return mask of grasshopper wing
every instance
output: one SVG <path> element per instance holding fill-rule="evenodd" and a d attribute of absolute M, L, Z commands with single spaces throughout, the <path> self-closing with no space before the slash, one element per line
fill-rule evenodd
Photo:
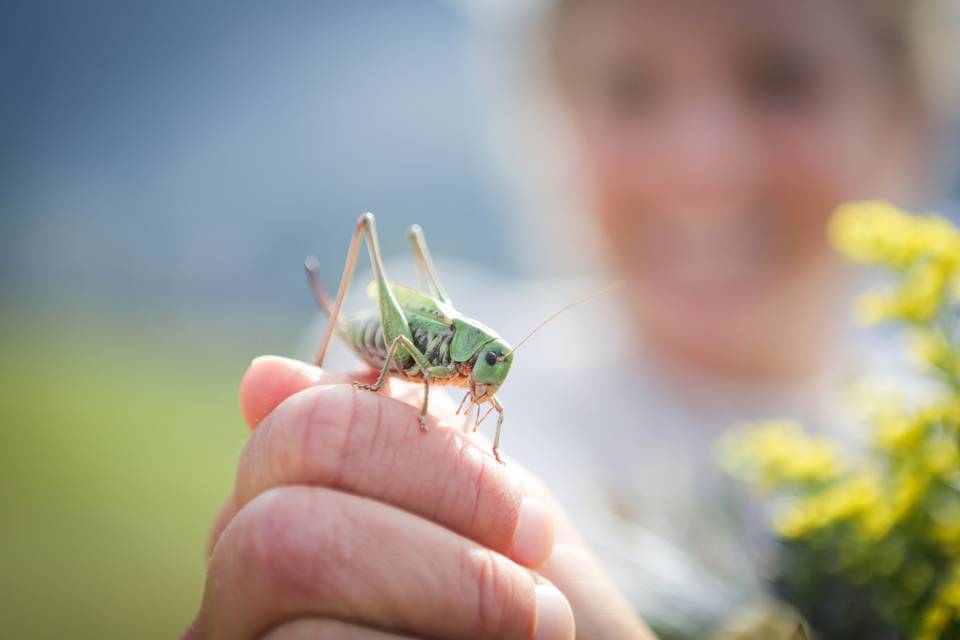
<path fill-rule="evenodd" d="M 451 327 L 454 318 L 460 318 L 459 314 L 448 305 L 425 293 L 396 283 L 389 284 L 398 302 L 406 315 L 416 315 Z M 374 301 L 378 300 L 376 282 L 371 282 L 367 289 L 368 296 Z"/>

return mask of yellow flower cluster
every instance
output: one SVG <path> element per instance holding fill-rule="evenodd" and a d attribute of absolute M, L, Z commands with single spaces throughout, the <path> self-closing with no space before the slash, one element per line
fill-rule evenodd
<path fill-rule="evenodd" d="M 720 442 L 721 462 L 727 470 L 737 473 L 751 484 L 762 489 L 778 488 L 787 485 L 801 485 L 825 483 L 837 478 L 843 466 L 843 461 L 837 450 L 828 440 L 806 434 L 797 422 L 785 420 L 767 422 L 758 429 L 749 424 L 729 431 Z"/>
<path fill-rule="evenodd" d="M 830 486 L 823 491 L 800 499 L 778 514 L 773 526 L 779 535 L 788 539 L 796 539 L 834 525 L 846 524 L 865 542 L 882 539 L 891 528 L 904 518 L 917 503 L 926 486 L 926 477 L 909 474 L 899 474 L 892 479 L 875 470 L 869 470 L 850 476 Z"/>
<path fill-rule="evenodd" d="M 775 528 L 780 535 L 786 538 L 797 538 L 841 520 L 859 519 L 872 514 L 877 506 L 881 504 L 881 499 L 885 492 L 880 477 L 875 473 L 866 473 L 830 486 L 825 490 L 802 499 L 780 514 L 775 520 Z"/>
<path fill-rule="evenodd" d="M 939 448 L 953 444 L 955 434 L 960 423 L 960 398 L 949 396 L 933 402 L 912 412 L 908 412 L 891 406 L 871 415 L 874 423 L 875 444 L 878 450 L 883 451 L 896 460 L 913 459 L 927 447 L 932 444 Z M 942 465 L 936 462 L 942 454 L 924 457 L 927 462 L 926 466 L 938 472 L 942 469 Z M 938 433 L 930 434 L 931 429 L 939 429 Z"/>
<path fill-rule="evenodd" d="M 732 430 L 721 443 L 721 463 L 750 484 L 776 495 L 773 529 L 789 549 L 817 565 L 801 571 L 797 584 L 809 579 L 809 570 L 842 577 L 873 593 L 883 604 L 878 614 L 903 637 L 929 639 L 960 636 L 960 232 L 945 219 L 937 216 L 914 217 L 881 202 L 861 202 L 841 207 L 830 224 L 830 237 L 840 251 L 856 262 L 889 267 L 897 280 L 892 292 L 871 293 L 860 305 L 871 319 L 906 322 L 914 334 L 915 349 L 930 374 L 942 383 L 942 394 L 928 398 L 922 406 L 907 410 L 892 396 L 865 398 L 864 420 L 870 428 L 868 445 L 858 456 L 843 452 L 830 439 L 809 435 L 795 423 L 782 420 Z"/>
<path fill-rule="evenodd" d="M 949 338 L 940 327 L 919 327 L 914 329 L 913 343 L 915 352 L 921 363 L 930 366 L 944 374 L 951 383 L 955 385 L 960 381 L 960 359 Z"/>
<path fill-rule="evenodd" d="M 900 273 L 901 282 L 894 292 L 870 293 L 860 301 L 859 310 L 863 319 L 869 322 L 896 319 L 912 322 L 926 322 L 937 313 L 945 292 L 949 291 L 956 297 L 956 276 L 960 261 L 960 232 L 941 216 L 912 216 L 887 203 L 871 201 L 846 204 L 835 213 L 829 228 L 830 239 L 839 251 L 855 262 L 890 267 Z"/>
<path fill-rule="evenodd" d="M 870 457 L 858 464 L 851 462 L 828 439 L 805 434 L 797 423 L 782 420 L 731 430 L 720 446 L 721 460 L 725 467 L 758 488 L 794 494 L 774 517 L 774 531 L 784 539 L 798 539 L 835 526 L 846 526 L 862 545 L 881 539 L 920 507 L 932 482 L 948 487 L 960 481 L 960 450 L 957 439 L 960 434 L 960 399 L 949 398 L 908 414 L 897 412 L 889 407 L 875 415 L 873 449 Z M 940 499 L 936 509 L 929 509 L 931 520 L 928 532 L 933 542 L 948 551 L 960 553 L 960 495 L 959 491 Z"/>
<path fill-rule="evenodd" d="M 931 480 L 951 474 L 960 467 L 960 453 L 956 440 L 960 424 L 960 401 L 951 398 L 908 414 L 889 406 L 873 415 L 875 456 L 871 464 L 853 465 L 829 439 L 808 434 L 794 421 L 780 420 L 732 429 L 721 441 L 719 452 L 722 466 L 763 491 L 776 490 L 804 494 L 789 502 L 777 515 L 773 524 L 777 534 L 788 539 L 795 539 L 836 524 L 849 524 L 864 541 L 880 539 L 916 507 Z M 958 494 L 956 517 L 933 526 L 932 531 L 951 545 L 960 543 L 960 498 Z"/>
<path fill-rule="evenodd" d="M 915 640 L 937 640 L 944 637 L 944 632 L 950 623 L 960 618 L 960 562 L 954 562 L 944 582 L 937 591 L 934 601 L 923 613 L 920 630 Z"/>
<path fill-rule="evenodd" d="M 842 205 L 835 213 L 831 220 L 828 231 L 832 243 L 836 249 L 853 261 L 865 264 L 886 265 L 898 269 L 905 269 L 924 259 L 957 266 L 960 262 L 960 232 L 946 219 L 938 215 L 915 216 L 905 212 L 888 203 L 877 201 L 864 201 Z"/>

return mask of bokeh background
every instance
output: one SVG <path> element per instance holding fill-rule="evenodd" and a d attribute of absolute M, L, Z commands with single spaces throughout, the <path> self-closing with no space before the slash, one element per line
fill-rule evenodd
<path fill-rule="evenodd" d="M 377 213 L 384 252 L 392 259 L 408 259 L 403 227 L 417 221 L 426 228 L 438 263 L 465 261 L 507 276 L 522 268 L 508 239 L 511 214 L 490 146 L 488 108 L 472 43 L 477 25 L 458 3 L 420 0 L 157 3 L 102 0 L 95 2 L 4 2 L 0 30 L 0 429 L 0 618 L 5 638 L 171 638 L 183 631 L 195 612 L 202 591 L 205 540 L 212 516 L 231 486 L 237 454 L 247 434 L 237 406 L 236 387 L 249 360 L 262 353 L 293 354 L 316 311 L 301 274 L 303 256 L 316 253 L 332 287 L 339 275 L 356 215 L 367 209 Z"/>

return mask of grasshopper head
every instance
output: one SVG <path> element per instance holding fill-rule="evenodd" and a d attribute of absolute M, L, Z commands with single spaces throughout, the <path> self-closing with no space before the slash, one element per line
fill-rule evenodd
<path fill-rule="evenodd" d="M 501 339 L 497 338 L 483 345 L 479 351 L 472 373 L 471 386 L 476 402 L 482 402 L 489 399 L 497 390 L 507 377 L 513 361 L 513 355 L 511 347 Z"/>

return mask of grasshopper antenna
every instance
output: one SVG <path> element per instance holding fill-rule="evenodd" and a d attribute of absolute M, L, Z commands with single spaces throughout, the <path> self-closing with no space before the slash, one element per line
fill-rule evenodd
<path fill-rule="evenodd" d="M 525 342 L 544 326 L 552 320 L 563 313 L 581 304 L 620 288 L 622 285 L 622 281 L 617 281 L 601 289 L 568 304 L 553 313 L 541 322 L 522 339 L 505 356 L 501 356 L 501 359 L 516 352 Z"/>

